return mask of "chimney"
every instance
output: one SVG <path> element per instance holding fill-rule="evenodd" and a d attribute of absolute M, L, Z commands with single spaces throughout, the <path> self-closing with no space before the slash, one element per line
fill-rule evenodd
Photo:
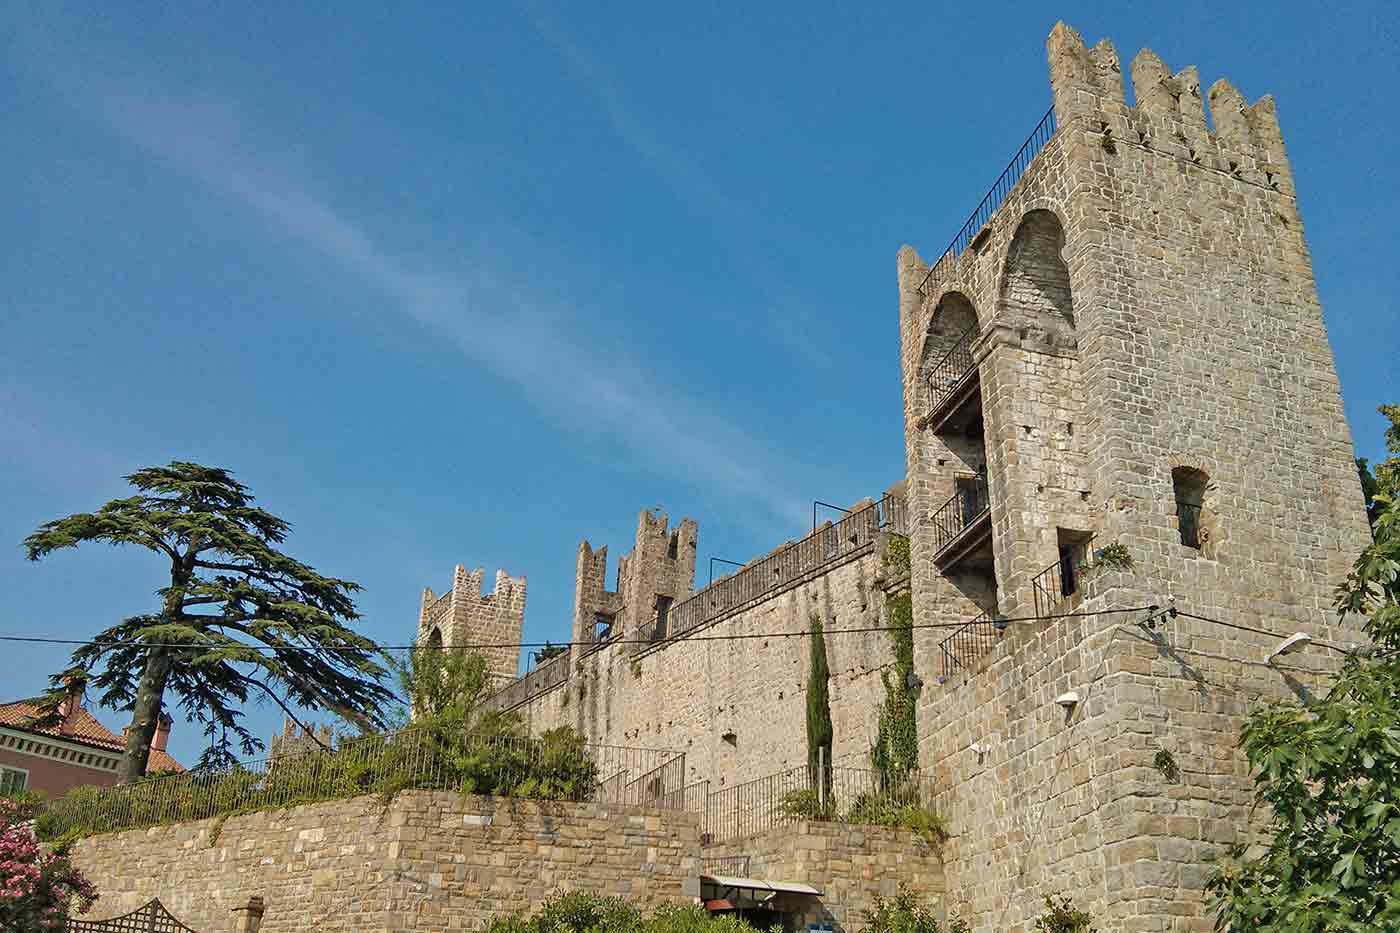
<path fill-rule="evenodd" d="M 58 709 L 63 718 L 60 728 L 61 735 L 72 735 L 76 733 L 79 716 L 83 708 L 85 688 L 82 678 L 74 676 L 67 679 L 65 686 L 65 697 Z"/>
<path fill-rule="evenodd" d="M 157 726 L 151 741 L 151 751 L 166 752 L 168 738 L 173 721 L 171 717 L 162 712 L 158 717 Z"/>

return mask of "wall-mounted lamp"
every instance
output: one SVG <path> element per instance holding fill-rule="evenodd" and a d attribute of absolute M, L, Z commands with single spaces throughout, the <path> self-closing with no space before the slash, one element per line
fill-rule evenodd
<path fill-rule="evenodd" d="M 971 744 L 970 749 L 980 758 L 986 755 L 990 750 L 989 744 L 980 742 Z"/>
<path fill-rule="evenodd" d="M 1313 639 L 1306 633 L 1298 632 L 1285 639 L 1268 655 L 1266 663 L 1271 663 L 1278 657 L 1298 651 L 1310 644 Z"/>
<path fill-rule="evenodd" d="M 1080 699 L 1077 691 L 1069 691 L 1056 697 L 1055 703 L 1067 709 L 1072 709 L 1079 703 Z"/>

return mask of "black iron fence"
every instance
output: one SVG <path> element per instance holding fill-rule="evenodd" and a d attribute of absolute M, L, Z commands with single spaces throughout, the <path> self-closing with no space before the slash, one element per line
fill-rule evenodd
<path fill-rule="evenodd" d="M 461 758 L 488 761 L 497 796 L 600 802 L 687 812 L 699 815 L 706 844 L 741 839 L 801 821 L 897 826 L 938 833 L 933 780 L 916 772 L 892 779 L 877 771 L 857 768 L 793 769 L 712 792 L 708 781 L 685 784 L 686 755 L 669 750 L 578 744 L 564 751 L 541 738 L 493 740 L 459 750 L 454 765 L 420 729 L 353 740 L 333 749 L 240 764 L 224 770 L 194 772 L 102 788 L 80 788 L 50 803 L 39 819 L 44 839 L 119 831 L 407 789 L 430 789 L 479 794 L 482 788 L 463 785 Z M 706 871 L 740 874 L 747 872 L 746 856 L 707 860 Z M 585 780 L 572 787 L 566 779 L 583 774 Z M 580 769 L 577 753 L 581 749 L 587 766 Z"/>
<path fill-rule="evenodd" d="M 720 579 L 670 608 L 663 632 L 655 620 L 626 637 L 651 641 L 679 637 L 721 616 L 764 598 L 827 564 L 844 559 L 874 544 L 880 532 L 907 534 L 907 512 L 904 499 L 888 495 L 850 513 L 837 522 L 824 525 L 805 537 L 747 565 L 733 574 Z"/>
<path fill-rule="evenodd" d="M 960 536 L 963 531 L 980 519 L 990 507 L 986 477 L 980 476 L 971 480 L 958 480 L 954 494 L 932 516 L 931 523 L 933 527 L 935 556 Z"/>
<path fill-rule="evenodd" d="M 682 636 L 716 619 L 762 599 L 803 579 L 824 566 L 844 560 L 874 545 L 880 533 L 908 534 L 907 506 L 903 497 L 888 495 L 848 513 L 839 521 L 821 526 L 805 537 L 747 565 L 709 585 L 624 636 L 638 652 L 651 644 Z M 571 658 L 583 657 L 617 636 L 613 624 L 597 625 L 583 634 L 566 654 L 538 668 L 489 697 L 487 705 L 502 709 L 514 708 L 537 694 L 567 680 L 571 672 Z"/>
<path fill-rule="evenodd" d="M 976 369 L 972 346 L 980 332 L 978 326 L 974 325 L 958 337 L 956 342 L 930 370 L 926 377 L 930 395 L 930 411 L 938 409 Z"/>
<path fill-rule="evenodd" d="M 586 744 L 576 739 L 497 737 L 451 741 L 435 730 L 410 728 L 397 733 L 351 738 L 331 748 L 100 788 L 80 788 L 52 802 L 39 820 L 44 838 L 117 831 L 207 818 L 246 811 L 279 809 L 301 804 L 409 789 L 445 790 L 486 795 L 700 809 L 705 795 L 703 789 L 685 786 L 685 753 L 667 750 Z"/>
<path fill-rule="evenodd" d="M 1064 601 L 1076 593 L 1078 585 L 1078 573 L 1073 557 L 1067 554 L 1035 576 L 1032 581 L 1036 612 L 1037 616 L 1041 618 L 1054 614 Z"/>
<path fill-rule="evenodd" d="M 970 670 L 977 660 L 994 649 L 1004 636 L 1008 623 L 984 611 L 972 620 L 960 626 L 940 643 L 941 676 L 947 678 L 962 670 Z"/>
<path fill-rule="evenodd" d="M 571 656 L 572 648 L 566 648 L 563 652 L 538 665 L 535 669 L 528 672 L 522 677 L 491 696 L 486 702 L 486 706 L 498 709 L 510 709 L 525 702 L 528 698 L 567 681 L 571 672 Z"/>
<path fill-rule="evenodd" d="M 933 265 L 920 284 L 920 291 L 926 295 L 931 294 L 930 283 L 940 281 L 945 276 L 955 260 L 971 243 L 1001 205 L 1032 162 L 1053 136 L 1056 128 L 1053 106 L 1041 120 L 958 232 L 948 247 Z"/>
<path fill-rule="evenodd" d="M 880 772 L 865 769 L 829 768 L 821 779 L 822 770 L 803 767 L 725 788 L 709 795 L 705 815 L 705 831 L 710 843 L 744 838 L 803 820 L 886 825 L 909 825 L 907 814 L 899 812 L 906 807 L 933 812 L 933 781 L 915 772 L 898 780 L 889 780 Z"/>

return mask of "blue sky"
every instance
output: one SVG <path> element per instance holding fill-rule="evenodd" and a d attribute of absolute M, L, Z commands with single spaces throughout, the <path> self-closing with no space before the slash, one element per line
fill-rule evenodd
<path fill-rule="evenodd" d="M 150 605 L 162 568 L 148 553 L 95 547 L 27 564 L 18 542 L 40 522 L 123 495 L 125 472 L 178 457 L 231 467 L 273 511 L 295 523 L 289 550 L 326 572 L 362 582 L 363 631 L 388 644 L 411 639 L 422 586 L 446 587 L 455 562 L 529 575 L 526 638 L 567 638 L 575 548 L 581 537 L 625 552 L 640 508 L 658 506 L 700 521 L 701 580 L 709 556 L 744 560 L 809 527 L 812 499 L 846 502 L 879 492 L 903 473 L 894 253 L 905 241 L 935 257 L 1050 103 L 1043 42 L 1056 17 L 1116 44 L 1125 63 L 1146 44 L 1175 68 L 1198 64 L 1204 86 L 1225 74 L 1249 97 L 1276 95 L 1353 432 L 1362 455 L 1381 455 L 1380 402 L 1396 400 L 1397 314 L 1397 14 L 1385 3 L 1170 4 L 980 4 L 592 4 L 527 2 L 422 6 L 338 3 L 334 16 L 275 5 L 91 5 L 0 3 L 0 171 L 6 181 L 0 220 L 0 542 L 0 632 L 82 637 Z M 6 645 L 0 667 L 5 697 L 36 693 L 67 657 L 61 649 Z M 177 725 L 172 749 L 189 761 L 201 747 L 192 727 Z M 253 708 L 254 729 L 264 735 L 281 716 Z"/>

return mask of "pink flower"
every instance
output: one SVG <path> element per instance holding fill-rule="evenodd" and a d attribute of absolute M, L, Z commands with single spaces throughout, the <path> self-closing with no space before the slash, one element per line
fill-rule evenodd
<path fill-rule="evenodd" d="M 6 798 L 0 798 L 0 930 L 18 929 L 62 930 L 71 912 L 85 912 L 96 899 L 95 889 L 76 869 L 66 855 L 44 849 L 37 841 L 29 823 L 35 807 Z"/>

